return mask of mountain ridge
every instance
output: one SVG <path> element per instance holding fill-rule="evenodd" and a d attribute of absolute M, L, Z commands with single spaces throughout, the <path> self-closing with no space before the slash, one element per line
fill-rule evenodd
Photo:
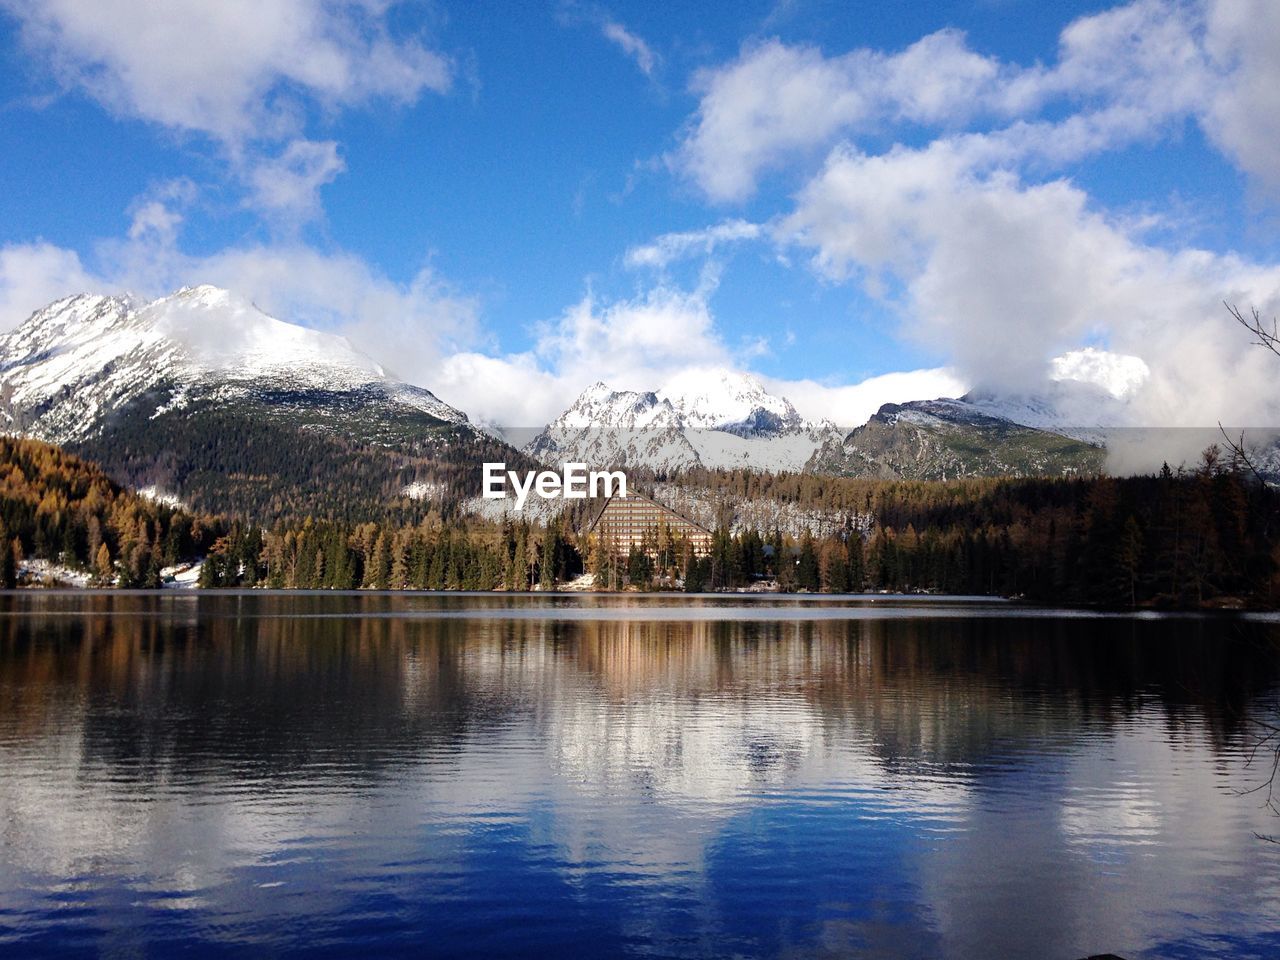
<path fill-rule="evenodd" d="M 1103 430 L 1059 428 L 1052 399 L 1014 398 L 1009 400 L 983 395 L 884 404 L 865 424 L 843 431 L 830 421 L 806 421 L 786 398 L 770 394 L 756 378 L 714 369 L 701 378 L 686 376 L 681 383 L 652 391 L 613 390 L 601 380 L 593 384 L 523 449 L 532 456 L 550 462 L 582 461 L 594 466 L 641 467 L 667 474 L 695 468 L 748 469 L 904 479 L 940 479 L 979 475 L 1068 475 L 1099 472 L 1105 458 Z M 1018 415 L 1035 422 L 1019 424 Z"/>
<path fill-rule="evenodd" d="M 825 439 L 836 434 L 834 423 L 804 420 L 788 399 L 770 394 L 755 377 L 717 368 L 685 374 L 656 391 L 614 390 L 600 380 L 590 386 L 523 449 L 542 460 L 581 461 L 598 466 L 639 466 L 667 473 L 697 467 L 730 468 L 768 463 L 768 468 L 798 470 Z"/>
<path fill-rule="evenodd" d="M 884 404 L 867 422 L 836 442 L 825 443 L 805 465 L 805 472 L 881 479 L 944 480 L 976 476 L 1072 476 L 1102 472 L 1107 452 L 1100 445 L 989 414 L 965 399 L 944 399 Z"/>
<path fill-rule="evenodd" d="M 227 396 L 306 390 L 347 391 L 379 387 L 390 401 L 414 409 L 445 423 L 464 423 L 467 415 L 436 398 L 429 390 L 400 381 L 342 337 L 271 318 L 250 302 L 211 285 L 199 285 L 146 303 L 129 296 L 81 294 L 54 301 L 0 340 L 0 422 L 16 432 L 57 443 L 84 441 L 111 411 L 134 402 L 151 392 L 166 389 L 171 408 L 181 408 L 194 394 L 209 391 Z"/>
<path fill-rule="evenodd" d="M 421 387 L 402 381 L 342 337 L 270 317 L 245 298 L 202 284 L 152 301 L 85 293 L 56 300 L 0 340 L 0 430 L 57 444 L 101 464 L 119 483 L 162 490 L 199 510 L 266 521 L 297 514 L 357 519 L 393 515 L 410 518 L 452 509 L 456 503 L 480 491 L 475 463 L 488 459 L 524 460 L 512 447 L 478 431 L 463 413 Z M 402 492 L 416 484 L 435 493 L 431 498 L 412 498 Z"/>
<path fill-rule="evenodd" d="M 844 431 L 828 420 L 811 420 L 752 375 L 713 365 L 686 370 L 654 390 L 619 390 L 597 380 L 519 452 L 425 388 L 402 381 L 343 337 L 273 318 L 245 298 L 206 283 L 149 301 L 126 295 L 79 294 L 54 301 L 0 340 L 0 430 L 63 444 L 97 459 L 128 484 L 166 490 L 203 509 L 273 513 L 292 501 L 286 485 L 307 487 L 307 509 L 376 510 L 405 501 L 416 511 L 475 496 L 481 459 L 629 467 L 666 475 L 701 468 L 928 479 L 1001 473 L 1067 475 L 1101 469 L 1101 436 L 1063 428 L 1058 409 L 1074 392 L 1040 399 L 977 395 L 885 405 L 863 425 Z M 293 462 L 272 463 L 274 451 L 294 450 Z"/>

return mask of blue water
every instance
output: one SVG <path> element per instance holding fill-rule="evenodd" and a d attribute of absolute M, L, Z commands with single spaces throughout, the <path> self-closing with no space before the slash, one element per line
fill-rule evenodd
<path fill-rule="evenodd" d="M 288 594 L 21 594 L 0 596 L 0 955 L 22 957 L 562 956 L 1075 958 L 1108 951 L 1127 957 L 1280 957 L 1280 846 L 1257 838 L 1280 831 L 1261 791 L 1272 756 L 1249 757 L 1280 696 L 1280 626 L 1266 619 L 1091 616 L 952 599 L 730 599 Z"/>

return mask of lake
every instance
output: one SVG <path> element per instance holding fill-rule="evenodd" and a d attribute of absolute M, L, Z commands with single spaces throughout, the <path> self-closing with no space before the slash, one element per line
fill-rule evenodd
<path fill-rule="evenodd" d="M 961 599 L 212 593 L 0 594 L 0 955 L 24 957 L 287 957 L 291 956 L 1073 958 L 1109 951 L 1125 957 L 1280 957 L 1280 846 L 1257 838 L 1280 831 L 1260 786 L 1272 767 L 1268 752 L 1248 764 L 1263 722 L 1280 717 L 1280 623 L 1273 618 L 1102 616 Z"/>

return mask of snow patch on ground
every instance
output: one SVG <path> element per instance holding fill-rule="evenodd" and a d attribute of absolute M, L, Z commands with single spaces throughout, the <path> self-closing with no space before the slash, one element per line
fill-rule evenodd
<path fill-rule="evenodd" d="M 515 496 L 499 499 L 487 499 L 479 497 L 472 497 L 462 502 L 460 508 L 464 513 L 494 522 L 527 520 L 536 523 L 545 523 L 556 516 L 563 508 L 564 504 L 562 500 L 545 499 L 536 495 L 527 497 L 522 509 L 517 509 Z"/>
<path fill-rule="evenodd" d="M 186 509 L 185 504 L 174 494 L 168 493 L 163 491 L 155 485 L 151 485 L 137 489 L 137 493 L 144 498 L 159 503 L 167 505 L 176 509 Z"/>
<path fill-rule="evenodd" d="M 19 583 L 24 582 L 39 586 L 85 588 L 89 586 L 91 578 L 87 572 L 75 569 L 43 559 L 30 559 L 23 561 L 19 568 Z"/>
<path fill-rule="evenodd" d="M 442 497 L 445 491 L 441 484 L 429 481 L 414 481 L 404 486 L 401 490 L 401 495 L 417 501 L 426 500 Z"/>
<path fill-rule="evenodd" d="M 162 587 L 167 588 L 177 589 L 188 588 L 195 588 L 198 584 L 202 567 L 204 561 L 191 562 L 163 568 L 160 572 Z"/>

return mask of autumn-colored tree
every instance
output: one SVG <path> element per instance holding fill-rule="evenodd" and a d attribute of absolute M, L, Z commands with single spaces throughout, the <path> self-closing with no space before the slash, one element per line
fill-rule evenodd
<path fill-rule="evenodd" d="M 115 577 L 110 551 L 106 544 L 102 543 L 99 547 L 94 563 L 95 576 L 104 584 L 114 583 Z"/>

